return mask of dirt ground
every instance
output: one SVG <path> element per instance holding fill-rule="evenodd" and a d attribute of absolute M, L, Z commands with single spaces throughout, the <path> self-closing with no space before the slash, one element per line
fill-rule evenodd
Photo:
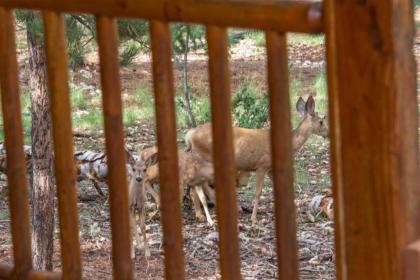
<path fill-rule="evenodd" d="M 329 140 L 316 138 L 298 152 L 295 156 L 296 161 L 305 171 L 305 182 L 298 181 L 295 186 L 300 267 L 299 271 L 301 279 L 335 279 L 334 231 L 332 221 L 325 216 L 314 214 L 310 207 L 310 202 L 315 196 L 329 193 Z M 79 188 L 80 197 L 94 197 L 91 201 L 79 200 L 80 232 L 83 267 L 83 279 L 112 279 L 110 228 L 108 202 L 97 196 L 95 190 L 89 182 L 82 182 Z M 246 212 L 239 212 L 239 227 L 241 247 L 241 263 L 243 279 L 275 279 L 277 274 L 274 232 L 274 204 L 271 192 L 270 181 L 266 180 L 259 211 L 259 225 L 251 228 L 250 214 Z M 217 229 L 195 220 L 189 201 L 185 201 L 183 215 L 183 230 L 186 271 L 187 279 L 219 279 L 218 254 L 218 238 Z M 252 42 L 245 41 L 231 49 L 232 87 L 233 91 L 245 80 L 251 79 L 262 89 L 266 88 L 265 68 L 266 64 L 263 49 L 255 47 Z M 152 256 L 146 260 L 142 252 L 138 250 L 135 261 L 136 277 L 143 279 L 164 279 L 160 218 L 156 215 L 147 219 L 147 229 Z M 297 43 L 289 46 L 289 57 L 292 64 L 291 77 L 298 76 L 304 81 L 311 82 L 325 67 L 323 46 L 301 43 Z M 141 86 L 151 86 L 151 67 L 147 57 L 140 57 L 135 65 L 121 69 L 123 92 L 130 92 Z M 205 54 L 195 54 L 190 63 L 190 77 L 193 91 L 198 94 L 208 92 L 207 63 Z M 5 197 L 0 195 L 0 263 L 11 263 L 11 241 L 9 229 L 9 217 Z M 134 146 L 138 141 L 150 143 L 155 141 L 154 128 L 149 124 L 139 124 L 128 129 L 126 141 Z M 99 87 L 98 68 L 94 57 L 86 69 L 93 73 L 93 77 L 86 77 L 81 73 L 74 73 L 73 82 L 82 82 L 94 88 Z M 96 147 L 99 151 L 103 146 L 102 140 L 95 135 L 75 135 L 75 145 L 79 149 Z M 246 208 L 251 208 L 255 181 L 250 187 L 238 190 L 238 202 Z M 54 259 L 54 270 L 60 271 L 60 255 L 57 224 Z M 420 59 L 420 43 L 415 43 L 415 55 Z M 176 71 L 176 81 L 180 80 L 181 71 Z M 148 208 L 153 212 L 154 206 L 150 201 Z M 215 219 L 215 211 L 211 208 L 211 214 Z M 303 85 L 303 91 L 310 90 Z M 25 83 L 25 75 L 20 80 Z M 4 185 L 4 175 L 0 183 Z M 106 192 L 106 185 L 101 186 Z M 301 92 L 306 95 L 311 92 Z"/>

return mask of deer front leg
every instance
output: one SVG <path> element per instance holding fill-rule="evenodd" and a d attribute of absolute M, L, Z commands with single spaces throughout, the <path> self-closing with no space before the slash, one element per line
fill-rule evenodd
<path fill-rule="evenodd" d="M 200 221 L 204 221 L 205 219 L 204 215 L 201 208 L 199 198 L 196 190 L 194 187 L 190 189 L 190 195 L 193 205 L 196 218 Z"/>
<path fill-rule="evenodd" d="M 209 212 L 205 195 L 203 191 L 203 190 L 202 186 L 195 186 L 196 191 L 201 203 L 203 206 L 207 220 L 208 224 L 211 226 L 215 225 L 214 224 L 214 221 L 213 221 Z"/>
<path fill-rule="evenodd" d="M 134 234 L 134 240 L 136 241 L 136 245 L 132 244 L 131 249 L 131 258 L 134 259 L 135 257 L 135 251 L 137 246 L 139 246 L 140 237 L 139 236 L 137 229 L 137 225 L 135 215 L 135 213 L 130 210 L 130 226 L 132 233 L 133 236 Z"/>
<path fill-rule="evenodd" d="M 252 214 L 251 219 L 252 225 L 258 224 L 257 223 L 257 216 L 258 206 L 259 202 L 263 187 L 263 183 L 266 172 L 266 170 L 264 169 L 258 169 L 256 172 L 256 191 L 254 205 Z"/>
<path fill-rule="evenodd" d="M 145 208 L 143 204 L 142 208 L 143 208 L 140 214 L 139 221 L 142 234 L 143 238 L 143 243 L 146 257 L 150 257 L 150 255 L 151 255 L 147 237 L 146 230 L 145 217 L 146 213 L 145 212 Z"/>
<path fill-rule="evenodd" d="M 181 208 L 183 203 L 184 197 L 184 188 L 185 182 L 183 178 L 181 178 L 179 186 L 179 192 L 180 198 Z"/>

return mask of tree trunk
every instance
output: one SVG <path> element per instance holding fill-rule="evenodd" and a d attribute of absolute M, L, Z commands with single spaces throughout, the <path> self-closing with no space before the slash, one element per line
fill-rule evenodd
<path fill-rule="evenodd" d="M 38 12 L 29 12 L 26 20 L 28 49 L 29 53 L 30 81 L 31 94 L 32 124 L 31 134 L 32 144 L 32 157 L 33 163 L 32 174 L 33 178 L 32 187 L 32 219 L 33 227 L 32 236 L 34 269 L 38 270 L 52 270 L 53 242 L 54 220 L 53 155 L 53 149 L 51 137 L 52 133 L 51 128 L 50 105 L 49 100 L 46 69 L 46 60 L 45 56 L 42 32 L 39 27 L 41 20 L 41 14 Z"/>
<path fill-rule="evenodd" d="M 188 114 L 190 127 L 191 126 L 196 128 L 196 123 L 192 110 L 190 101 L 191 99 L 189 90 L 188 85 L 188 56 L 189 48 L 190 32 L 190 28 L 191 27 L 187 26 L 187 30 L 185 46 L 184 52 L 183 77 L 184 102 Z"/>

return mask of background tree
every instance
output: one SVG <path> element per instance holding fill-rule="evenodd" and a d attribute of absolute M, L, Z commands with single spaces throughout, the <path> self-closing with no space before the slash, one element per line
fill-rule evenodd
<path fill-rule="evenodd" d="M 91 42 L 96 40 L 96 24 L 95 17 L 88 15 L 68 15 L 66 18 L 67 34 L 68 48 L 70 65 L 74 69 L 83 65 L 85 56 L 89 49 L 89 47 L 92 48 Z M 121 19 L 118 22 L 118 29 L 121 53 L 120 51 L 120 59 L 121 65 L 126 66 L 132 63 L 133 59 L 142 51 L 149 51 L 148 26 L 148 22 L 143 20 Z"/>
<path fill-rule="evenodd" d="M 46 68 L 46 58 L 44 48 L 44 36 L 41 12 L 24 11 L 18 10 L 16 16 L 19 25 L 26 30 L 29 65 L 29 84 L 31 95 L 31 118 L 32 172 L 30 176 L 31 193 L 32 221 L 33 228 L 32 233 L 34 268 L 38 270 L 52 270 L 54 219 L 54 197 L 55 193 L 53 171 L 53 161 L 52 128 L 50 112 L 50 106 Z M 81 15 L 66 15 L 67 39 L 70 65 L 74 70 L 83 65 L 85 57 L 91 42 L 96 38 L 95 20 L 93 16 Z M 119 20 L 120 42 L 134 41 L 138 46 L 133 53 L 133 49 L 122 55 L 131 59 L 146 46 L 148 30 L 147 23 L 143 21 L 131 20 Z"/>
<path fill-rule="evenodd" d="M 205 34 L 205 30 L 203 26 L 199 25 L 173 24 L 172 27 L 173 53 L 174 52 L 176 64 L 178 67 L 181 66 L 183 75 L 183 84 L 184 102 L 184 106 L 187 112 L 189 121 L 189 127 L 196 127 L 196 121 L 193 112 L 191 104 L 191 99 L 190 88 L 188 80 L 188 55 L 191 50 L 196 50 L 204 48 L 205 46 L 204 38 Z"/>
<path fill-rule="evenodd" d="M 46 69 L 46 58 L 44 48 L 43 32 L 41 16 L 40 12 L 29 12 L 17 12 L 17 18 L 26 24 L 27 36 L 27 42 L 29 57 L 29 80 L 31 91 L 31 113 L 32 121 L 31 134 L 32 156 L 32 184 L 31 188 L 32 222 L 33 225 L 32 236 L 34 268 L 38 270 L 52 270 L 54 219 L 54 197 L 53 160 L 52 132 L 50 109 Z"/>

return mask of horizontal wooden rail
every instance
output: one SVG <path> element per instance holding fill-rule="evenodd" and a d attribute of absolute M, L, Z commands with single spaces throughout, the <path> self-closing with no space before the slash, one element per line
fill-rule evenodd
<path fill-rule="evenodd" d="M 63 278 L 61 273 L 56 272 L 40 271 L 30 271 L 26 279 L 27 280 L 59 280 Z M 64 279 L 68 279 L 70 278 L 66 278 Z"/>
<path fill-rule="evenodd" d="M 290 2 L 270 1 L 266 0 L 262 1 L 237 0 L 233 1 L 174 0 L 170 1 L 158 0 L 131 0 L 109 1 L 105 2 L 101 0 L 63 0 L 59 1 L 53 0 L 2 0 L 0 5 L 10 8 L 33 9 L 39 9 L 70 13 L 88 13 L 98 15 L 106 15 L 116 17 L 140 18 L 167 21 L 186 22 L 224 26 L 265 29 L 280 31 L 315 33 L 323 31 L 322 7 L 321 2 L 306 1 Z"/>
<path fill-rule="evenodd" d="M 24 275 L 20 278 L 18 279 L 35 280 L 57 280 L 62 279 L 62 275 L 61 273 L 53 272 L 44 272 L 31 270 Z M 13 266 L 6 264 L 0 264 L 0 279 L 3 280 L 12 280 L 16 279 L 16 277 Z"/>

